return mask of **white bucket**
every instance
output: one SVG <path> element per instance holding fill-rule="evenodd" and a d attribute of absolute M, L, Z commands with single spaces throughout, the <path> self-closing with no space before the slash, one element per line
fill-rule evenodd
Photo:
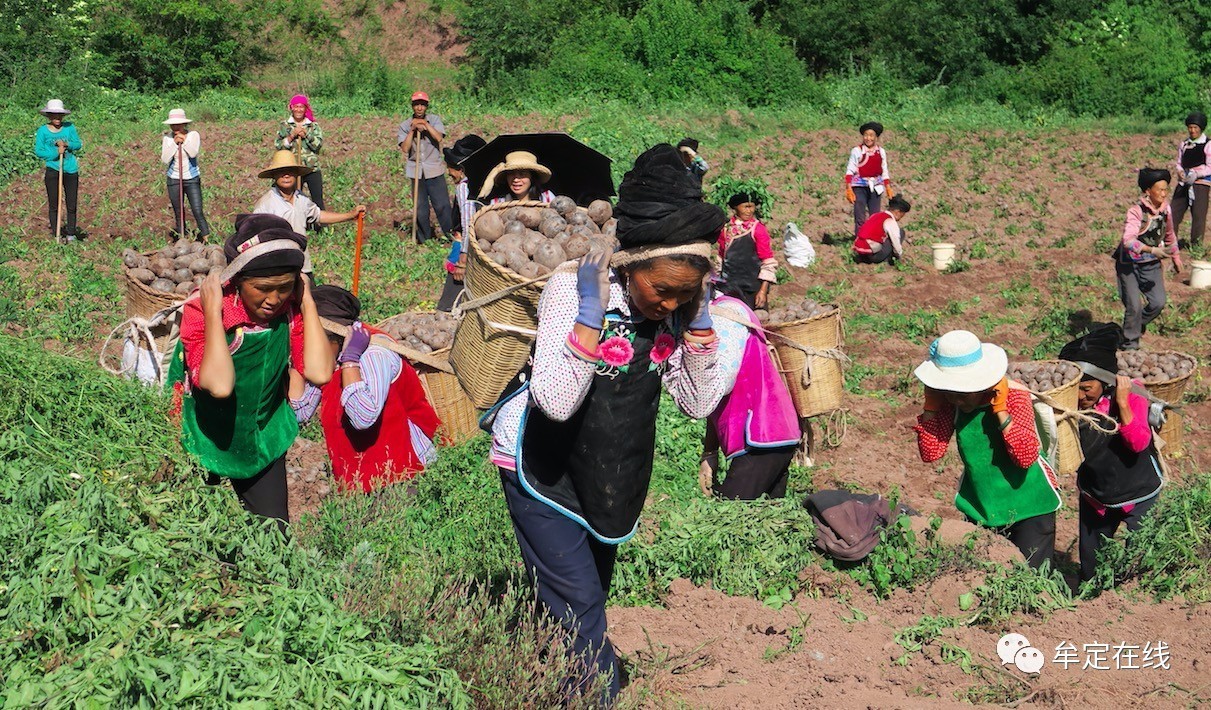
<path fill-rule="evenodd" d="M 953 261 L 956 250 L 956 245 L 949 243 L 938 243 L 932 245 L 933 264 L 935 269 L 941 271 L 945 270 Z"/>
<path fill-rule="evenodd" d="M 1191 264 L 1191 270 L 1190 287 L 1201 289 L 1211 287 L 1211 261 L 1194 260 Z"/>

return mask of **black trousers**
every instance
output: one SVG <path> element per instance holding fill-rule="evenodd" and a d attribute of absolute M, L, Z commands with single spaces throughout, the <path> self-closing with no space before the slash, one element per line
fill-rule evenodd
<path fill-rule="evenodd" d="M 856 198 L 853 208 L 854 224 L 854 231 L 855 237 L 863 223 L 872 215 L 882 211 L 882 195 L 867 187 L 854 185 L 852 189 Z"/>
<path fill-rule="evenodd" d="M 1056 526 L 1055 521 L 1056 516 L 1054 512 L 1024 519 L 1005 527 L 996 529 L 998 533 L 1008 538 L 1022 553 L 1032 568 L 1039 568 L 1044 561 L 1051 561 L 1054 555 Z"/>
<path fill-rule="evenodd" d="M 436 311 L 451 312 L 458 301 L 458 296 L 464 292 L 464 282 L 455 280 L 452 274 L 447 273 L 446 281 L 436 306 Z"/>
<path fill-rule="evenodd" d="M 885 238 L 880 244 L 879 250 L 871 254 L 867 254 L 855 252 L 855 262 L 860 263 L 879 264 L 890 260 L 894 263 L 893 255 L 894 257 L 893 247 L 890 239 Z"/>
<path fill-rule="evenodd" d="M 789 466 L 795 454 L 795 446 L 772 449 L 749 449 L 747 453 L 730 460 L 724 481 L 714 485 L 715 495 L 722 498 L 740 500 L 755 500 L 765 495 L 771 498 L 783 498 L 786 492 Z"/>
<path fill-rule="evenodd" d="M 584 695 L 598 674 L 609 674 L 610 682 L 599 701 L 601 707 L 611 706 L 620 689 L 619 666 L 614 647 L 606 636 L 607 626 L 605 606 L 615 561 L 616 547 L 599 542 L 579 525 L 530 495 L 520 487 L 516 473 L 501 468 L 502 487 L 524 564 L 541 603 L 573 635 L 572 654 L 583 662 L 583 672 L 579 677 L 566 679 L 565 692 L 570 696 Z"/>
<path fill-rule="evenodd" d="M 1141 526 L 1145 517 L 1159 498 L 1158 494 L 1147 500 L 1137 503 L 1129 513 L 1115 508 L 1106 508 L 1103 516 L 1082 496 L 1080 501 L 1078 546 L 1080 559 L 1080 578 L 1082 582 L 1092 579 L 1096 573 L 1097 553 L 1107 540 L 1113 538 L 1120 524 L 1125 521 L 1128 531 L 1134 532 Z"/>
<path fill-rule="evenodd" d="M 289 521 L 287 481 L 286 476 L 286 456 L 283 455 L 254 476 L 244 479 L 228 479 L 240 502 L 244 509 L 253 514 L 276 519 L 284 523 Z M 208 484 L 217 485 L 223 478 L 212 472 L 208 478 Z"/>
<path fill-rule="evenodd" d="M 444 175 L 431 178 L 422 178 L 418 184 L 419 191 L 413 200 L 417 223 L 417 233 L 414 237 L 418 243 L 423 243 L 433 236 L 432 226 L 430 216 L 430 204 L 436 215 L 441 229 L 444 234 L 449 235 L 453 233 L 452 213 Z"/>
<path fill-rule="evenodd" d="M 323 193 L 323 187 L 322 172 L 318 169 L 302 177 L 302 186 L 307 189 L 309 197 L 321 210 L 325 209 Z"/>
<path fill-rule="evenodd" d="M 1170 203 L 1171 213 L 1175 231 L 1180 233 L 1180 225 L 1188 209 L 1191 217 L 1190 245 L 1198 245 L 1202 243 L 1206 228 L 1209 196 L 1211 192 L 1211 185 L 1181 185 L 1175 189 Z M 1194 198 L 1192 204 L 1189 195 L 1192 189 Z"/>
<path fill-rule="evenodd" d="M 191 178 L 184 181 L 184 194 L 187 200 L 196 225 L 198 238 L 203 239 L 210 235 L 210 227 L 204 215 L 200 182 L 200 178 Z M 175 239 L 180 237 L 179 231 L 182 224 L 181 181 L 176 178 L 167 178 L 166 187 L 174 215 L 172 230 Z"/>
<path fill-rule="evenodd" d="M 65 236 L 77 235 L 77 215 L 79 178 L 78 173 L 63 172 L 63 185 L 65 208 L 65 218 L 61 228 L 61 234 Z M 49 229 L 52 237 L 55 233 L 59 210 L 58 171 L 47 168 L 44 175 L 44 182 L 48 199 L 48 207 Z"/>

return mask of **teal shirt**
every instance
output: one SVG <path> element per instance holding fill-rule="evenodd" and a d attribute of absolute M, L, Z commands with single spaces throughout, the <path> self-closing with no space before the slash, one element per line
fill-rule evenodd
<path fill-rule="evenodd" d="M 65 121 L 57 133 L 52 131 L 47 123 L 41 126 L 35 132 L 34 147 L 34 152 L 37 157 L 45 162 L 46 167 L 55 171 L 59 170 L 59 156 L 56 141 L 62 140 L 66 142 L 67 146 L 63 161 L 63 172 L 73 174 L 78 172 L 79 168 L 76 155 L 82 148 L 82 141 L 73 123 Z"/>

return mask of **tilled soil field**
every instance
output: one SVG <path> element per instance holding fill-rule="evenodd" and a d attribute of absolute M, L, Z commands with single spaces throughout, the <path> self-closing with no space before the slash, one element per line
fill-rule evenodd
<path fill-rule="evenodd" d="M 815 243 L 819 262 L 808 269 L 786 268 L 786 283 L 774 290 L 775 303 L 808 298 L 841 306 L 846 320 L 846 351 L 855 361 L 847 376 L 847 410 L 826 433 L 840 445 L 815 451 L 814 488 L 849 486 L 886 493 L 896 486 L 915 508 L 960 524 L 952 500 L 960 467 L 952 455 L 941 466 L 921 464 L 909 426 L 919 408 L 919 387 L 910 375 L 936 334 L 961 326 L 1005 347 L 1014 361 L 1053 358 L 1071 326 L 1121 317 L 1109 251 L 1121 234 L 1123 213 L 1137 198 L 1135 168 L 1170 163 L 1178 136 L 981 132 L 967 134 L 913 133 L 890 127 L 884 138 L 894 184 L 914 205 L 905 222 L 907 259 L 900 268 L 858 267 L 847 258 L 851 218 L 841 193 L 841 174 L 856 131 L 785 129 L 713 146 L 708 135 L 744 133 L 742 117 L 732 114 L 700 135 L 713 176 L 764 177 L 777 200 L 768 221 L 774 234 L 793 220 Z M 957 614 L 956 598 L 979 580 L 943 577 L 931 587 L 878 602 L 864 591 L 831 579 L 835 593 L 795 600 L 799 613 L 678 583 L 662 608 L 616 608 L 611 611 L 611 633 L 623 653 L 658 671 L 632 680 L 636 687 L 672 692 L 693 707 L 932 707 L 1015 702 L 1040 707 L 1192 707 L 1211 703 L 1206 653 L 1211 637 L 1207 607 L 1175 601 L 1158 605 L 1118 593 L 1003 630 L 1023 633 L 1051 660 L 1058 644 L 1168 643 L 1172 658 L 1168 669 L 1110 670 L 1048 665 L 1034 678 L 1000 663 L 995 652 L 998 634 L 976 626 L 944 630 L 942 639 L 971 653 L 969 668 L 940 657 L 936 645 L 906 656 L 894 633 L 932 614 Z M 369 244 L 362 274 L 368 318 L 377 322 L 406 308 L 431 306 L 442 286 L 441 243 L 418 247 L 391 226 L 410 206 L 394 134 L 399 116 L 323 120 L 328 141 L 323 164 L 329 210 L 367 203 Z M 82 162 L 80 221 L 90 239 L 74 247 L 102 279 L 118 279 L 122 248 L 148 251 L 162 245 L 172 220 L 157 155 L 159 136 L 150 121 L 147 141 L 108 146 L 87 125 L 80 128 L 91 149 Z M 1169 307 L 1145 337 L 1145 349 L 1187 352 L 1199 360 L 1185 407 L 1184 455 L 1170 461 L 1170 483 L 1208 469 L 1210 408 L 1204 375 L 1211 352 L 1211 296 L 1169 273 Z M 218 236 L 269 186 L 254 176 L 269 159 L 273 125 L 237 122 L 197 126 L 203 137 L 202 174 L 208 216 Z M 45 196 L 40 173 L 21 176 L 0 192 L 0 224 L 31 246 L 46 235 Z M 48 247 L 21 250 L 4 264 L 20 276 L 28 308 L 71 288 Z M 330 491 L 321 446 L 307 442 L 291 457 L 292 515 L 313 510 Z M 312 239 L 319 280 L 347 284 L 353 231 L 339 225 Z M 576 119 L 482 117 L 451 123 L 449 137 L 523 130 L 575 130 Z M 92 336 L 47 345 L 84 353 L 95 348 L 121 317 L 121 306 L 103 295 L 85 296 Z M 1068 477 L 1056 549 L 1063 562 L 1075 563 L 1076 499 Z M 930 243 L 955 242 L 964 269 L 943 275 L 930 266 Z M 793 630 L 801 639 L 790 652 L 769 652 L 787 646 Z M 31 326 L 5 323 L 7 332 L 26 333 Z M 674 143 L 684 129 L 670 126 L 668 138 Z"/>

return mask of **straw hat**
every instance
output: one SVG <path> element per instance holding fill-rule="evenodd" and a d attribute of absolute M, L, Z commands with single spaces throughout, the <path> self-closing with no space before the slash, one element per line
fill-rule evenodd
<path fill-rule="evenodd" d="M 180 108 L 177 108 L 170 110 L 168 119 L 162 122 L 165 125 L 172 125 L 187 124 L 193 122 L 186 115 L 185 110 Z"/>
<path fill-rule="evenodd" d="M 44 115 L 55 114 L 67 116 L 72 112 L 68 110 L 67 111 L 61 99 L 49 99 L 46 106 L 39 110 L 40 113 Z"/>
<path fill-rule="evenodd" d="M 299 176 L 306 175 L 313 172 L 312 168 L 299 165 L 293 152 L 289 150 L 279 150 L 274 152 L 269 165 L 258 174 L 258 178 L 273 178 L 283 173 L 292 173 Z"/>
<path fill-rule="evenodd" d="M 917 367 L 914 373 L 925 385 L 933 389 L 964 393 L 982 392 L 995 386 L 1006 374 L 1008 367 L 1007 355 L 1003 349 L 995 345 L 980 342 L 979 338 L 969 331 L 955 329 L 934 340 L 930 347 L 930 358 Z"/>
<path fill-rule="evenodd" d="M 505 161 L 497 164 L 491 171 L 486 178 L 480 192 L 479 197 L 486 197 L 497 183 L 509 172 L 517 170 L 527 170 L 532 172 L 535 176 L 538 184 L 546 183 L 551 177 L 551 171 L 539 163 L 533 153 L 526 151 L 515 151 L 506 154 Z"/>

